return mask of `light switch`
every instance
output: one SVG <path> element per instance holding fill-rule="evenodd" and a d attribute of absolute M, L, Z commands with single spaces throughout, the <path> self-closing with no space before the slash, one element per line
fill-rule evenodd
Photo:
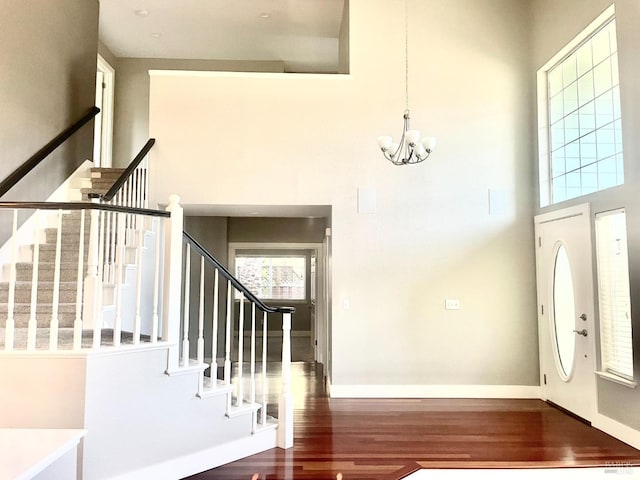
<path fill-rule="evenodd" d="M 445 299 L 445 309 L 450 310 L 459 310 L 460 308 L 460 300 L 458 299 Z"/>

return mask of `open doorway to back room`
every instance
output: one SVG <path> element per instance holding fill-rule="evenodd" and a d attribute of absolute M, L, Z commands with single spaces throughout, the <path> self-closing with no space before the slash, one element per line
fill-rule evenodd
<path fill-rule="evenodd" d="M 291 352 L 292 361 L 317 363 L 326 376 L 330 375 L 331 344 L 330 339 L 330 286 L 330 206 L 288 206 L 258 207 L 185 205 L 185 229 L 261 301 L 270 306 L 295 307 L 292 319 Z M 245 300 L 243 310 L 242 361 L 250 360 L 253 348 L 256 358 L 261 358 L 263 335 L 267 340 L 268 362 L 280 362 L 282 353 L 282 327 L 281 314 L 270 314 L 266 336 L 262 332 L 262 314 L 257 310 L 255 324 L 255 338 L 251 338 L 253 331 L 252 303 Z M 223 298 L 219 303 L 219 318 L 224 320 L 227 302 L 231 307 L 230 332 L 230 358 L 237 362 L 240 347 L 240 306 L 242 299 L 239 291 L 234 291 L 231 298 L 227 301 L 225 285 L 222 281 Z M 222 365 L 225 360 L 224 321 L 220 320 L 218 327 L 217 365 Z M 190 314 L 191 332 L 198 332 L 198 314 L 197 301 L 194 296 Z M 200 267 L 194 263 L 191 270 L 192 285 L 199 285 Z M 214 290 L 214 277 L 205 272 L 204 292 Z M 210 318 L 214 304 L 205 296 L 203 317 Z M 210 326 L 204 325 L 204 338 L 211 336 Z M 205 360 L 210 362 L 210 353 L 206 351 Z M 194 335 L 191 343 L 198 341 Z"/>
<path fill-rule="evenodd" d="M 318 282 L 317 277 L 323 273 L 316 268 L 317 259 L 322 249 L 322 244 L 246 244 L 229 243 L 230 252 L 231 270 L 238 279 L 268 305 L 275 307 L 292 307 L 296 309 L 293 319 L 291 334 L 291 355 L 294 362 L 312 362 L 316 360 L 316 323 L 319 319 L 317 297 Z M 282 333 L 281 326 L 276 322 L 269 325 L 267 340 L 269 347 L 269 361 L 278 361 L 281 357 Z M 236 299 L 235 319 L 239 316 L 239 299 Z M 249 318 L 250 312 L 246 311 L 244 316 Z"/>

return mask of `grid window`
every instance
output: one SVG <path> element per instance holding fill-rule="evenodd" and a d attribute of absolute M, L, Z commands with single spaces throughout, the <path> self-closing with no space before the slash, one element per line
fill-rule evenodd
<path fill-rule="evenodd" d="M 236 278 L 260 299 L 275 300 L 306 300 L 305 286 L 306 282 L 306 256 L 272 256 L 236 255 L 235 262 Z"/>
<path fill-rule="evenodd" d="M 615 18 L 611 18 L 599 29 L 562 60 L 548 70 L 547 78 L 550 163 L 551 203 L 556 203 L 624 183 L 620 101 Z"/>

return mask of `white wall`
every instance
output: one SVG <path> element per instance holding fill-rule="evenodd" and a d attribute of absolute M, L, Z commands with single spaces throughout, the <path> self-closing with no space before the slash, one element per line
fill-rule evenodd
<path fill-rule="evenodd" d="M 151 160 L 152 198 L 165 204 L 169 193 L 180 193 L 185 204 L 283 204 L 332 205 L 332 265 L 333 269 L 332 384 L 340 386 L 378 384 L 538 385 L 538 366 L 532 219 L 533 197 L 531 82 L 528 59 L 528 3 L 509 0 L 411 1 L 410 91 L 414 126 L 438 137 L 438 149 L 430 160 L 417 166 L 395 167 L 382 158 L 375 141 L 379 134 L 399 135 L 404 107 L 404 4 L 399 0 L 350 0 L 350 75 L 196 74 L 157 73 L 151 77 L 150 132 L 158 141 Z M 359 215 L 356 208 L 357 187 L 373 188 L 377 194 L 377 214 Z M 488 214 L 488 189 L 504 194 L 507 207 L 497 215 Z M 444 311 L 445 298 L 461 299 L 460 311 Z"/>

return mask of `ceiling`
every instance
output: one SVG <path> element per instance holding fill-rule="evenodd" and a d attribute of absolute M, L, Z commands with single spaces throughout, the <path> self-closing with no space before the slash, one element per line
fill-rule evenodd
<path fill-rule="evenodd" d="M 336 72 L 338 67 L 338 44 L 344 0 L 100 0 L 100 39 L 116 57 L 235 60 L 256 60 L 283 61 L 286 72 Z"/>

